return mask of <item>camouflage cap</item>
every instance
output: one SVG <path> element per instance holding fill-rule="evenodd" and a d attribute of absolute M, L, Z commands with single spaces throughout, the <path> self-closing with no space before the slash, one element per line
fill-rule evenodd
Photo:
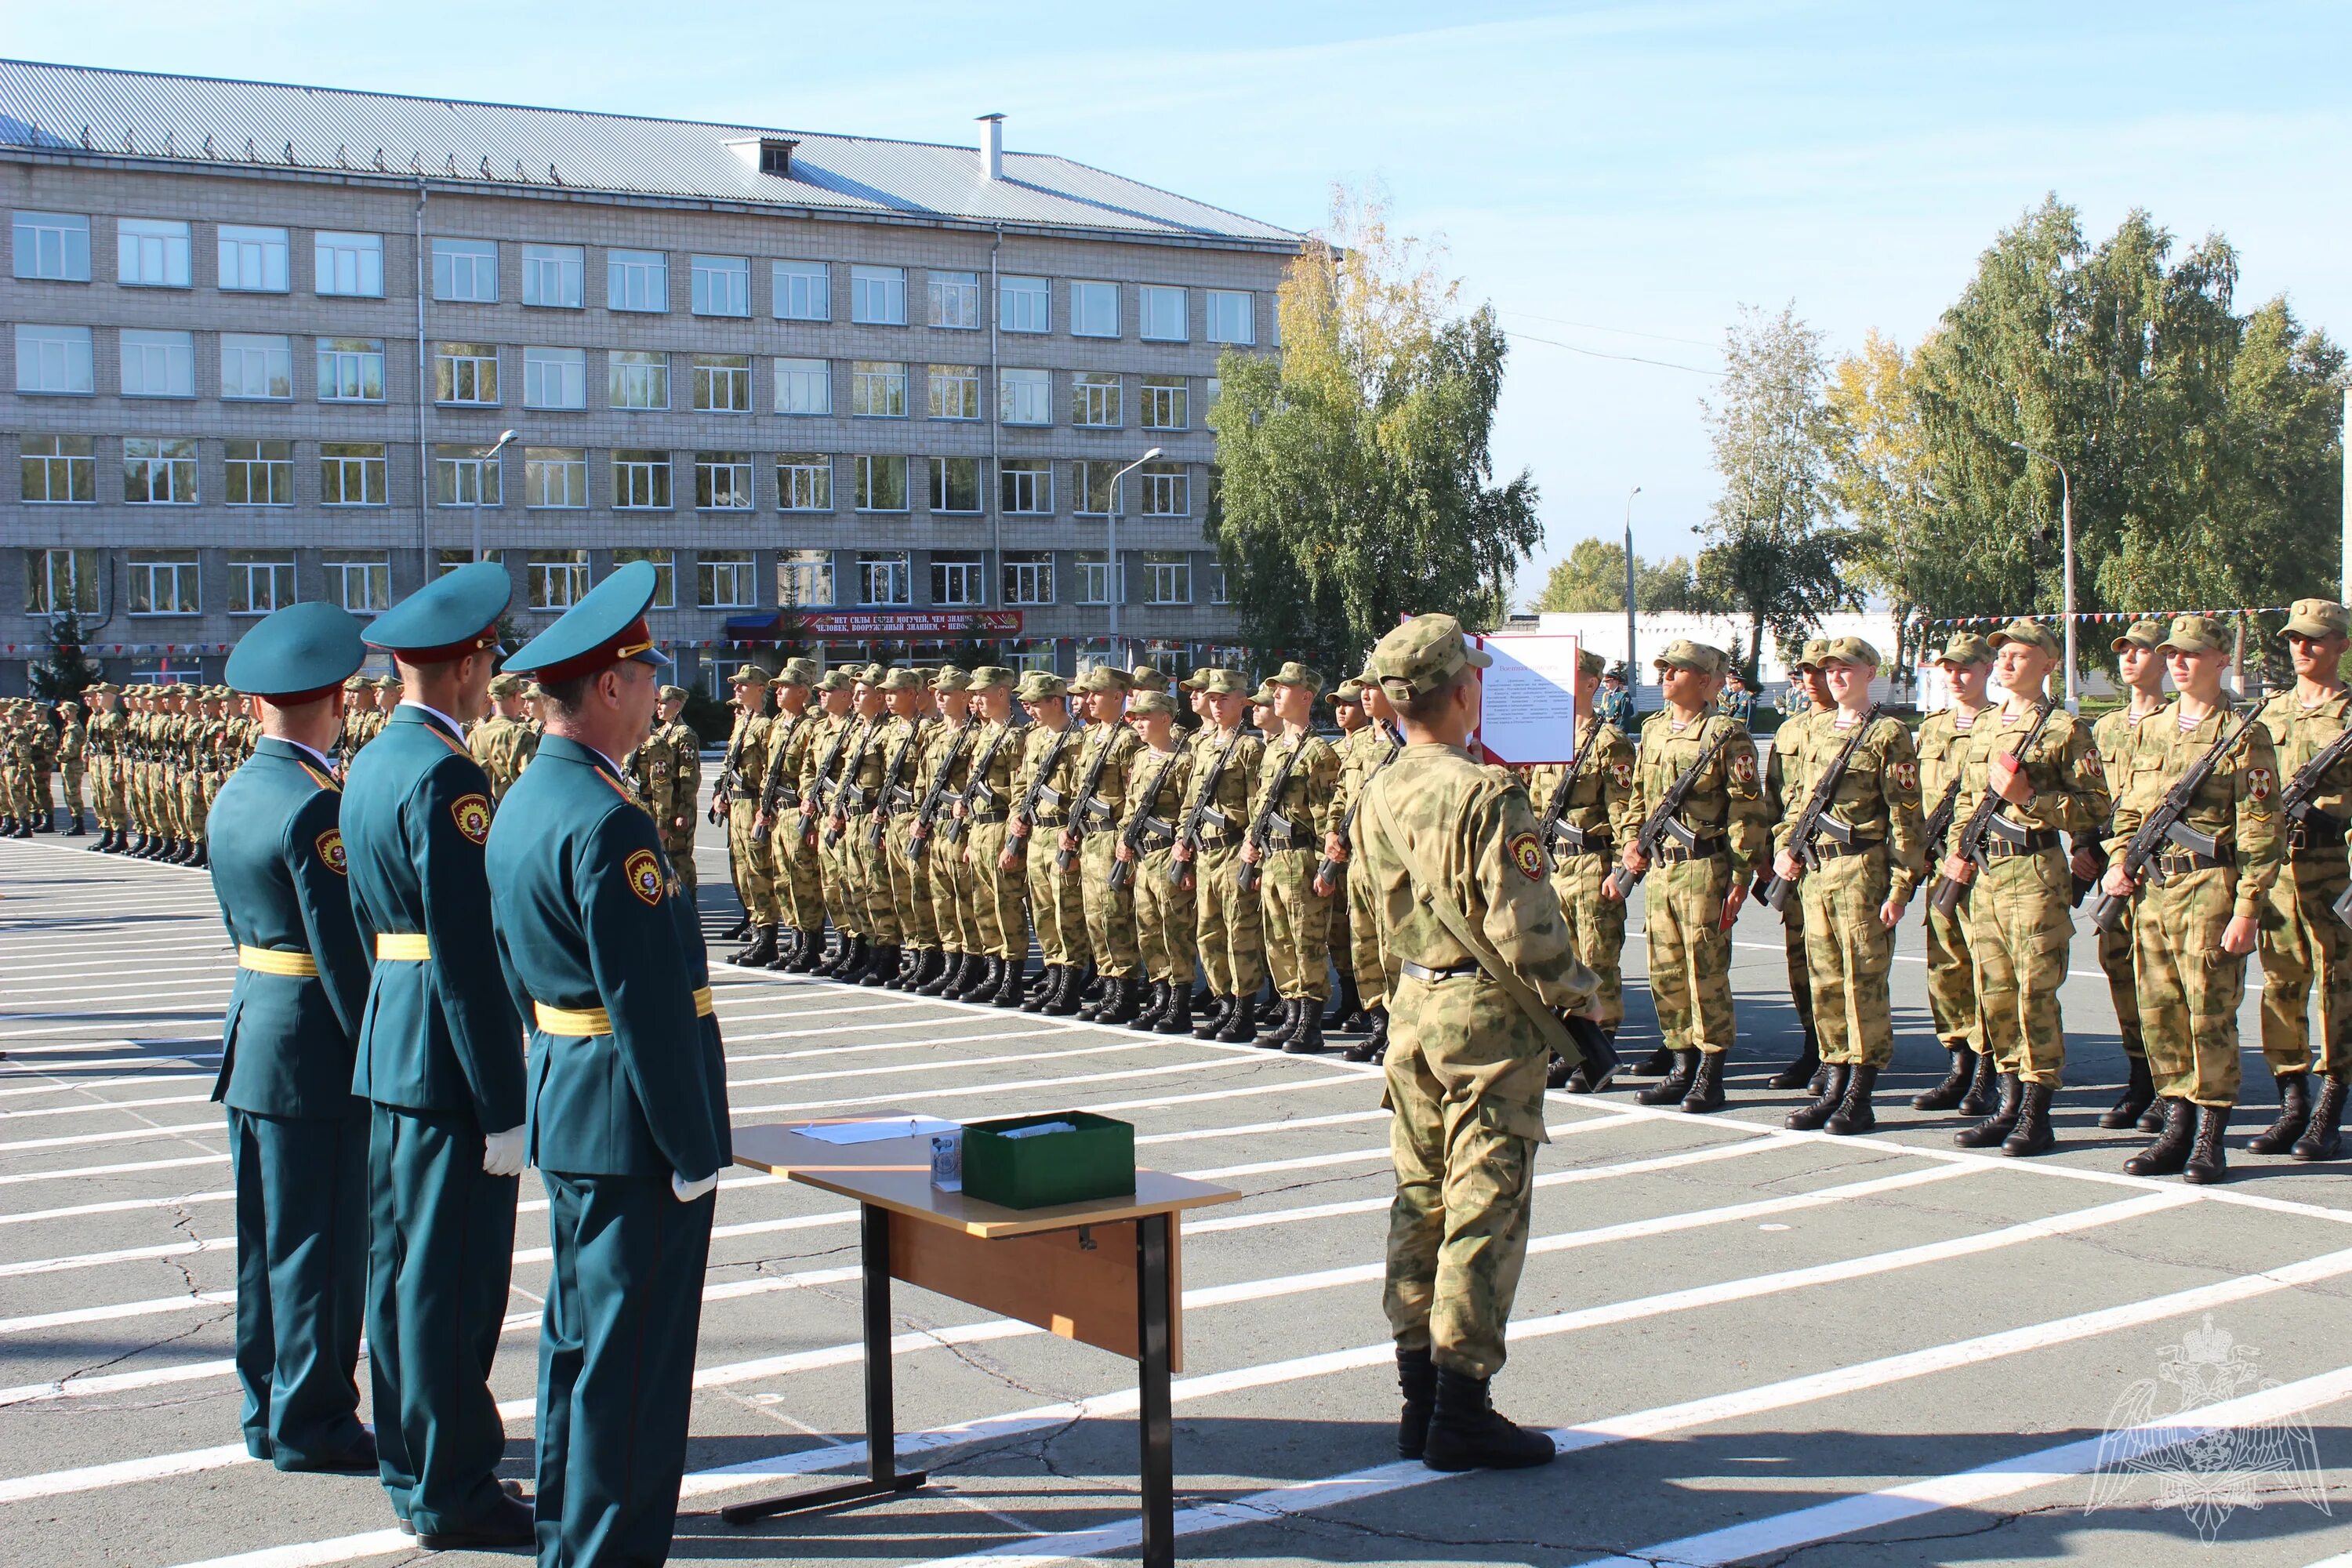
<path fill-rule="evenodd" d="M 360 673 L 354 673 L 344 679 L 343 686 L 346 690 L 356 690 L 362 688 L 372 688 L 373 683 L 371 678 Z"/>
<path fill-rule="evenodd" d="M 2174 618 L 2163 641 L 2158 645 L 2163 651 L 2192 653 L 2226 651 L 2230 644 L 2219 621 L 2210 616 L 2185 615 Z"/>
<path fill-rule="evenodd" d="M 1823 654 L 1824 661 L 1861 667 L 1875 671 L 1881 664 L 1880 655 L 1874 646 L 1859 637 L 1844 636 L 1830 639 Z"/>
<path fill-rule="evenodd" d="M 1024 702 L 1037 702 L 1067 697 L 1069 689 L 1068 682 L 1061 676 L 1048 671 L 1032 670 L 1023 675 L 1016 689 L 1016 698 Z"/>
<path fill-rule="evenodd" d="M 536 680 L 526 680 L 521 694 L 526 700 L 537 701 L 544 699 L 545 692 Z"/>
<path fill-rule="evenodd" d="M 1817 671 L 1822 661 L 1828 657 L 1829 639 L 1817 637 L 1807 640 L 1802 647 L 1798 661 L 1790 667 L 1793 672 Z"/>
<path fill-rule="evenodd" d="M 1350 677 L 1342 681 L 1329 692 L 1326 694 L 1326 700 L 1336 705 L 1360 705 L 1365 682 L 1360 678 Z"/>
<path fill-rule="evenodd" d="M 1676 639 L 1652 660 L 1654 668 L 1692 669 L 1706 675 L 1720 675 L 1727 666 L 1727 657 L 1719 648 L 1688 639 Z"/>
<path fill-rule="evenodd" d="M 1212 695 L 1247 696 L 1251 692 L 1248 683 L 1237 671 L 1222 668 L 1211 668 L 1204 672 L 1202 689 Z"/>
<path fill-rule="evenodd" d="M 2126 647 L 2153 650 L 2159 647 L 2164 638 L 2164 628 L 2160 622 L 2153 620 L 2139 620 L 2129 625 L 2123 633 L 2111 642 L 2111 651 L 2121 653 Z"/>
<path fill-rule="evenodd" d="M 2063 653 L 2063 642 L 2057 632 L 2041 623 L 2021 617 L 1990 634 L 1987 641 L 1988 647 L 1996 651 L 2007 644 L 2013 642 L 2025 644 L 2054 657 Z"/>
<path fill-rule="evenodd" d="M 681 703 L 687 701 L 689 694 L 685 688 L 672 684 L 664 684 L 658 688 L 657 697 L 660 701 Z"/>
<path fill-rule="evenodd" d="M 763 688 L 770 684 L 772 678 L 766 669 L 755 663 L 747 662 L 730 675 L 730 682 L 734 685 Z"/>
<path fill-rule="evenodd" d="M 396 675 L 386 675 L 377 678 L 375 684 L 380 691 L 395 694 L 403 689 L 403 683 Z"/>
<path fill-rule="evenodd" d="M 119 695 L 121 689 L 114 683 L 101 680 L 86 689 L 89 693 L 100 693 Z"/>
<path fill-rule="evenodd" d="M 939 672 L 939 668 L 926 665 L 917 665 L 908 667 L 920 684 L 928 688 L 932 682 Z"/>
<path fill-rule="evenodd" d="M 924 679 L 914 668 L 901 667 L 889 669 L 878 682 L 880 689 L 886 693 L 919 691 L 924 688 Z"/>
<path fill-rule="evenodd" d="M 1169 688 L 1169 679 L 1165 672 L 1151 665 L 1139 663 L 1130 669 L 1129 673 L 1132 689 L 1138 691 L 1166 691 Z"/>
<path fill-rule="evenodd" d="M 1285 661 L 1276 672 L 1266 678 L 1266 684 L 1299 687 L 1306 689 L 1310 694 L 1318 693 L 1323 689 L 1325 680 L 1321 673 L 1297 661 Z"/>
<path fill-rule="evenodd" d="M 80 703 L 71 699 L 65 699 L 57 703 L 57 707 L 61 713 L 67 711 L 79 713 L 81 707 Z"/>
<path fill-rule="evenodd" d="M 2335 601 L 2315 597 L 2294 600 L 2282 634 L 2315 638 L 2346 635 L 2352 627 L 2352 616 L 2347 616 L 2346 606 Z"/>
<path fill-rule="evenodd" d="M 814 686 L 823 671 L 814 660 L 803 657 L 795 657 L 785 659 L 775 679 L 784 684 Z"/>
<path fill-rule="evenodd" d="M 1128 707 L 1129 716 L 1172 715 L 1176 710 L 1176 705 L 1172 695 L 1164 689 L 1145 689 L 1136 693 Z"/>
<path fill-rule="evenodd" d="M 871 686 L 879 686 L 886 672 L 884 666 L 877 662 L 870 662 L 859 667 L 854 667 L 850 672 L 855 679 Z"/>
<path fill-rule="evenodd" d="M 1250 700 L 1254 705 L 1270 708 L 1275 704 L 1274 683 L 1269 679 L 1263 679 L 1252 693 Z"/>
<path fill-rule="evenodd" d="M 830 692 L 852 689 L 856 683 L 850 674 L 841 669 L 828 669 L 811 683 L 818 691 Z"/>
<path fill-rule="evenodd" d="M 1207 678 L 1213 667 L 1196 667 L 1182 680 L 1180 684 L 1188 690 L 1199 691 L 1206 689 Z"/>
<path fill-rule="evenodd" d="M 1966 666 L 1990 662 L 1992 649 L 1984 637 L 1974 633 L 1956 630 L 1947 640 L 1943 647 L 1930 656 L 1930 663 Z"/>
<path fill-rule="evenodd" d="M 1607 668 L 1607 663 L 1602 656 L 1588 648 L 1580 648 L 1579 654 L 1579 670 L 1581 675 L 1592 677 L 1603 676 Z"/>
<path fill-rule="evenodd" d="M 526 683 L 521 677 L 510 672 L 502 671 L 492 677 L 488 687 L 488 696 L 498 700 L 509 700 L 520 695 Z"/>
<path fill-rule="evenodd" d="M 951 694 L 963 692 L 970 689 L 971 683 L 971 676 L 960 667 L 948 665 L 940 667 L 929 683 L 934 691 Z"/>
<path fill-rule="evenodd" d="M 1097 665 L 1082 673 L 1072 685 L 1072 689 L 1087 693 L 1111 692 L 1123 693 L 1132 689 L 1132 678 L 1129 671 L 1111 665 Z"/>
<path fill-rule="evenodd" d="M 1483 668 L 1492 665 L 1491 656 L 1468 643 L 1458 620 L 1452 616 L 1433 614 L 1414 616 L 1385 634 L 1374 647 L 1366 671 L 1380 682 L 1385 694 L 1400 701 L 1438 689 L 1465 668 Z"/>
<path fill-rule="evenodd" d="M 970 689 L 973 693 L 1013 687 L 1015 680 L 1015 672 L 1010 668 L 991 664 L 978 667 L 970 675 Z"/>

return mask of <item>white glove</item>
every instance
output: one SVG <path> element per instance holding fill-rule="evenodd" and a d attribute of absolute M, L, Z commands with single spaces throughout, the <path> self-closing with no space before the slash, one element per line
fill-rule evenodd
<path fill-rule="evenodd" d="M 680 1204 L 689 1204 L 697 1201 L 715 1189 L 719 1179 L 717 1171 L 703 1179 L 688 1181 L 674 1171 L 671 1181 L 673 1194 Z"/>
<path fill-rule="evenodd" d="M 488 1135 L 482 1162 L 484 1173 L 498 1177 L 518 1176 L 524 1168 L 527 1152 L 527 1126 L 518 1126 L 510 1130 Z"/>

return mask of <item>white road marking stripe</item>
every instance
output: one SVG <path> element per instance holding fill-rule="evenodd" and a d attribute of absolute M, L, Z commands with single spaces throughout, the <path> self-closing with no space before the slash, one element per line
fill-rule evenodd
<path fill-rule="evenodd" d="M 1127 1053 L 1153 1048 L 1153 1042 L 1120 1041 L 1086 1047 L 971 1058 L 950 1057 L 933 1061 L 888 1061 L 863 1067 L 729 1079 L 730 1089 L 820 1081 L 887 1073 L 913 1074 L 1105 1054 Z M 995 1034 L 958 1037 L 915 1044 L 944 1046 L 1033 1038 L 1059 1031 L 1038 1028 Z"/>
<path fill-rule="evenodd" d="M 924 1097 L 932 1100 L 1017 1092 L 1080 1084 L 1124 1080 L 1191 1072 L 1235 1065 L 1232 1058 L 1221 1056 L 1202 1060 L 1143 1068 L 928 1089 Z M 731 1116 L 785 1115 L 893 1102 L 903 1096 L 891 1093 L 835 1100 L 730 1109 Z M 1332 1075 L 1322 1081 L 1335 1087 L 1349 1083 L 1348 1075 Z"/>
<path fill-rule="evenodd" d="M 83 1104 L 16 1110 L 0 1110 L 0 1124 L 32 1118 L 152 1108 L 162 1106 L 207 1102 L 210 1097 L 202 1093 L 118 1101 L 92 1100 Z"/>
<path fill-rule="evenodd" d="M 202 1122 L 152 1126 L 100 1132 L 47 1137 L 0 1142 L 0 1152 L 5 1152 L 172 1137 L 196 1133 L 223 1138 L 226 1135 L 226 1120 L 214 1120 Z"/>
<path fill-rule="evenodd" d="M 96 1079 L 29 1084 L 15 1088 L 0 1089 L 0 1100 L 70 1092 L 92 1092 L 130 1084 L 153 1086 L 175 1082 L 211 1082 L 214 1073 L 152 1075 L 140 1071 Z M 113 1064 L 102 1063 L 72 1063 L 72 1071 L 89 1071 Z M 0 1072 L 0 1080 L 34 1075 L 20 1070 L 13 1073 Z M 145 1066 L 144 1062 L 134 1058 L 121 1064 L 127 1066 Z M 40 1076 L 55 1077 L 54 1069 L 42 1069 Z"/>
<path fill-rule="evenodd" d="M 229 1201 L 236 1196 L 233 1191 L 224 1190 L 187 1194 L 173 1197 L 114 1200 L 51 1209 L 0 1214 L 0 1226 L 107 1214 Z"/>
<path fill-rule="evenodd" d="M 0 1264 L 0 1279 L 26 1277 L 124 1262 L 142 1261 L 231 1249 L 236 1245 L 233 1237 L 183 1240 L 178 1242 L 57 1258 L 20 1261 Z"/>
<path fill-rule="evenodd" d="M 62 1170 L 0 1174 L 0 1186 L 31 1183 L 147 1172 L 199 1165 L 228 1163 L 228 1157 L 224 1153 L 80 1167 Z"/>

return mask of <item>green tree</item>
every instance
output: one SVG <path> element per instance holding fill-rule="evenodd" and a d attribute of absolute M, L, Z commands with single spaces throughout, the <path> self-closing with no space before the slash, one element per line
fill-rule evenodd
<path fill-rule="evenodd" d="M 1496 485 L 1488 445 L 1507 349 L 1490 308 L 1457 313 L 1457 284 L 1441 278 L 1433 248 L 1391 234 L 1383 205 L 1336 192 L 1329 230 L 1311 238 L 1279 290 L 1279 354 L 1227 350 L 1219 360 L 1222 396 L 1208 416 L 1219 444 L 1220 474 L 1206 521 L 1244 638 L 1262 654 L 1305 658 L 1329 671 L 1349 667 L 1402 614 L 1443 610 L 1478 628 L 1497 625 L 1508 605 L 1515 570 L 1540 540 L 1536 488 L 1527 472 Z"/>
<path fill-rule="evenodd" d="M 1930 473 L 1916 388 L 1916 362 L 1901 346 L 1873 331 L 1860 352 L 1838 362 L 1825 395 L 1838 433 L 1830 445 L 1832 495 L 1856 529 L 1850 573 L 1858 586 L 1885 597 L 1903 635 L 1894 652 L 1898 671 L 1907 672 L 1911 665 L 1916 599 L 1913 543 L 1925 523 L 1931 499 Z"/>
<path fill-rule="evenodd" d="M 69 610 L 50 616 L 47 631 L 47 656 L 30 665 L 28 675 L 34 694 L 43 701 L 81 700 L 85 690 L 103 679 L 102 671 L 88 656 L 84 641 L 86 634 L 78 614 Z"/>
<path fill-rule="evenodd" d="M 1624 606 L 1624 549 L 1622 544 L 1593 537 L 1579 541 L 1567 558 L 1555 563 L 1532 607 L 1538 612 L 1622 612 Z M 1636 606 L 1643 611 L 1698 611 L 1712 607 L 1697 585 L 1694 566 L 1688 557 L 1679 555 L 1662 563 L 1644 560 L 1637 554 L 1634 559 Z"/>

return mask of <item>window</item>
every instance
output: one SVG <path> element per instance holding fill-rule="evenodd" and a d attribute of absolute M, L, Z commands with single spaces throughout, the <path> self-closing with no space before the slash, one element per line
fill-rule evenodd
<path fill-rule="evenodd" d="M 318 344 L 319 400 L 379 402 L 384 399 L 385 353 L 383 340 L 347 338 L 321 338 Z"/>
<path fill-rule="evenodd" d="M 221 365 L 221 395 L 223 399 L 283 400 L 291 398 L 291 340 L 287 336 L 223 332 L 220 338 Z"/>
<path fill-rule="evenodd" d="M 37 504 L 89 503 L 94 501 L 94 453 L 92 438 L 86 436 L 26 436 L 21 438 L 21 496 L 25 502 Z"/>
<path fill-rule="evenodd" d="M 653 565 L 656 573 L 656 588 L 648 607 L 658 610 L 673 609 L 676 605 L 674 552 L 667 549 L 625 548 L 613 551 L 613 561 L 615 567 L 641 562 Z"/>
<path fill-rule="evenodd" d="M 751 510 L 753 506 L 753 461 L 747 452 L 696 452 L 695 457 L 695 505 L 698 510 Z"/>
<path fill-rule="evenodd" d="M 931 364 L 928 374 L 929 417 L 936 419 L 976 420 L 980 417 L 980 371 L 977 365 Z"/>
<path fill-rule="evenodd" d="M 184 331 L 125 329 L 120 333 L 121 360 L 121 390 L 124 396 L 158 397 L 191 397 L 194 396 L 193 333 Z"/>
<path fill-rule="evenodd" d="M 977 552 L 934 552 L 930 561 L 931 603 L 944 606 L 978 606 L 985 604 L 983 559 Z"/>
<path fill-rule="evenodd" d="M 315 290 L 320 296 L 355 296 L 379 298 L 383 295 L 382 236 L 371 234 L 320 232 L 314 236 Z"/>
<path fill-rule="evenodd" d="M 496 241 L 437 238 L 431 240 L 434 298 L 441 301 L 495 302 L 499 297 Z"/>
<path fill-rule="evenodd" d="M 525 407 L 549 409 L 585 409 L 585 350 L 575 348 L 529 347 L 524 350 L 525 388 Z"/>
<path fill-rule="evenodd" d="M 778 414 L 820 416 L 831 414 L 829 362 L 819 359 L 778 358 L 774 365 L 775 407 Z"/>
<path fill-rule="evenodd" d="M 102 567 L 100 551 L 53 548 L 26 551 L 27 614 L 95 614 L 99 612 Z"/>
<path fill-rule="evenodd" d="M 1048 605 L 1054 602 L 1055 580 L 1054 555 L 1049 552 L 1007 552 L 1003 558 L 1003 602 L 1007 605 Z"/>
<path fill-rule="evenodd" d="M 1188 335 L 1184 289 L 1179 287 L 1145 285 L 1139 288 L 1139 334 L 1145 341 L 1184 342 Z"/>
<path fill-rule="evenodd" d="M 123 441 L 124 500 L 128 504 L 191 505 L 197 501 L 197 452 L 194 439 L 130 437 Z"/>
<path fill-rule="evenodd" d="M 614 351 L 609 356 L 609 405 L 617 408 L 666 409 L 669 406 L 667 354 L 660 352 Z"/>
<path fill-rule="evenodd" d="M 751 362 L 749 355 L 721 354 L 697 354 L 690 357 L 692 407 L 698 411 L 751 413 L 752 409 L 751 387 Z"/>
<path fill-rule="evenodd" d="M 903 605 L 911 603 L 908 559 L 905 552 L 862 552 L 857 557 L 860 605 Z"/>
<path fill-rule="evenodd" d="M 297 602 L 295 558 L 290 552 L 231 552 L 227 554 L 228 584 L 227 609 L 231 616 L 265 616 Z"/>
<path fill-rule="evenodd" d="M 861 455 L 853 459 L 856 474 L 855 507 L 858 511 L 905 512 L 910 508 L 908 489 L 908 458 L 903 456 L 881 455 Z"/>
<path fill-rule="evenodd" d="M 616 510 L 670 510 L 671 506 L 671 457 L 667 451 L 623 449 L 613 452 L 613 504 Z"/>
<path fill-rule="evenodd" d="M 1179 518 L 1190 515 L 1189 469 L 1180 463 L 1156 462 L 1146 465 L 1139 472 L 1142 515 L 1149 517 Z"/>
<path fill-rule="evenodd" d="M 390 569 L 387 552 L 331 549 L 321 552 L 329 599 L 353 615 L 373 615 L 390 609 Z"/>
<path fill-rule="evenodd" d="M 1076 580 L 1076 603 L 1083 605 L 1105 605 L 1110 603 L 1108 557 L 1104 551 L 1080 551 L 1076 552 L 1074 560 Z M 1120 599 L 1124 602 L 1123 573 Z"/>
<path fill-rule="evenodd" d="M 1117 284 L 1106 282 L 1072 282 L 1070 286 L 1071 310 L 1069 331 L 1073 335 L 1100 337 L 1118 337 L 1119 330 Z"/>
<path fill-rule="evenodd" d="M 1001 466 L 1001 510 L 1007 514 L 1050 514 L 1054 509 L 1051 463 L 1042 459 L 1006 459 Z"/>
<path fill-rule="evenodd" d="M 498 351 L 496 345 L 458 342 L 441 342 L 434 344 L 435 402 L 444 405 L 495 405 L 499 402 L 498 385 Z"/>
<path fill-rule="evenodd" d="M 1213 605 L 1225 605 L 1229 601 L 1225 574 L 1222 563 L 1212 563 L 1208 569 L 1209 589 L 1207 602 Z"/>
<path fill-rule="evenodd" d="M 929 325 L 936 328 L 977 330 L 980 325 L 980 287 L 978 272 L 933 270 L 929 275 Z"/>
<path fill-rule="evenodd" d="M 576 309 L 583 306 L 584 249 L 575 246 L 528 244 L 523 247 L 523 304 L 535 306 Z"/>
<path fill-rule="evenodd" d="M 586 549 L 530 550 L 526 556 L 526 590 L 530 607 L 534 611 L 557 612 L 571 609 L 587 591 L 589 572 Z"/>
<path fill-rule="evenodd" d="M 1080 461 L 1073 465 L 1076 497 L 1075 510 L 1079 516 L 1108 516 L 1111 510 L 1115 497 L 1114 477 L 1123 465 L 1110 460 Z"/>
<path fill-rule="evenodd" d="M 89 246 L 89 218 L 86 216 L 19 211 L 14 213 L 13 237 L 14 276 L 21 279 L 89 281 L 91 278 Z"/>
<path fill-rule="evenodd" d="M 745 317 L 749 316 L 749 261 L 747 258 L 696 255 L 690 258 L 691 312 L 704 316 Z"/>
<path fill-rule="evenodd" d="M 935 513 L 978 513 L 982 509 L 982 459 L 976 458 L 937 458 L 930 459 L 931 478 L 930 510 Z"/>
<path fill-rule="evenodd" d="M 226 291 L 289 292 L 290 286 L 290 243 L 285 228 L 221 225 L 217 231 L 218 288 Z"/>
<path fill-rule="evenodd" d="M 1255 342 L 1251 295 L 1244 291 L 1204 290 L 1205 333 L 1210 342 L 1247 345 Z"/>
<path fill-rule="evenodd" d="M 1000 372 L 1000 418 L 1004 425 L 1046 426 L 1051 424 L 1050 395 L 1051 387 L 1050 372 L 1040 370 L 1006 370 Z"/>
<path fill-rule="evenodd" d="M 387 447 L 382 443 L 322 443 L 320 447 L 320 505 L 331 507 L 382 506 L 387 504 Z"/>
<path fill-rule="evenodd" d="M 1000 327 L 1003 331 L 1042 333 L 1051 331 L 1050 283 L 1046 279 L 1033 277 L 1003 277 L 999 281 Z"/>
<path fill-rule="evenodd" d="M 434 450 L 435 505 L 445 507 L 470 507 L 476 504 L 494 508 L 502 506 L 502 459 L 489 458 L 488 447 L 467 445 L 437 445 Z"/>
<path fill-rule="evenodd" d="M 757 605 L 753 551 L 747 550 L 702 551 L 697 557 L 698 602 L 700 607 L 709 609 L 749 608 Z"/>
<path fill-rule="evenodd" d="M 1117 373 L 1097 373 L 1079 372 L 1071 376 L 1071 422 L 1077 426 L 1117 427 L 1123 423 L 1122 380 Z"/>
<path fill-rule="evenodd" d="M 587 454 L 583 448 L 527 447 L 525 450 L 526 509 L 581 509 L 588 506 Z"/>
<path fill-rule="evenodd" d="M 851 319 L 854 323 L 903 325 L 907 322 L 905 274 L 903 268 L 874 266 L 853 266 L 851 269 L 852 296 Z"/>
<path fill-rule="evenodd" d="M 122 286 L 191 287 L 191 228 L 186 221 L 125 218 L 118 220 L 118 282 Z"/>
<path fill-rule="evenodd" d="M 1141 425 L 1145 429 L 1182 430 L 1189 427 L 1189 398 L 1187 382 L 1181 377 L 1148 375 L 1141 378 L 1139 395 Z"/>
<path fill-rule="evenodd" d="M 435 552 L 434 579 L 437 581 L 439 577 L 473 563 L 476 558 L 470 548 L 436 548 Z M 484 551 L 480 559 L 502 564 L 505 561 L 506 551 L 491 548 Z"/>
<path fill-rule="evenodd" d="M 833 552 L 824 550 L 798 549 L 779 552 L 776 559 L 777 601 L 780 606 L 829 606 L 835 603 Z"/>
<path fill-rule="evenodd" d="M 129 588 L 128 612 L 133 616 L 194 615 L 201 612 L 196 551 L 152 552 L 130 557 L 128 563 Z"/>
<path fill-rule="evenodd" d="M 607 252 L 607 309 L 623 311 L 666 312 L 668 309 L 666 253 L 658 251 L 614 249 Z"/>
<path fill-rule="evenodd" d="M 294 500 L 292 442 L 285 440 L 232 438 L 225 442 L 225 500 L 231 506 L 293 506 Z"/>
<path fill-rule="evenodd" d="M 775 319 L 822 321 L 830 321 L 829 278 L 826 263 L 809 261 L 776 261 L 772 267 L 772 312 Z"/>
<path fill-rule="evenodd" d="M 1143 558 L 1145 575 L 1144 603 L 1148 605 L 1179 605 L 1191 604 L 1191 559 L 1187 553 L 1171 552 L 1144 552 Z"/>
<path fill-rule="evenodd" d="M 832 458 L 823 454 L 784 454 L 776 457 L 776 489 L 781 511 L 832 511 Z"/>
<path fill-rule="evenodd" d="M 57 394 L 92 395 L 94 388 L 91 330 L 86 327 L 19 325 L 16 329 L 16 390 L 21 394 Z"/>
<path fill-rule="evenodd" d="M 1205 379 L 1204 389 L 1205 405 L 1209 410 L 1213 410 L 1218 405 L 1222 396 L 1222 377 L 1212 376 Z"/>
<path fill-rule="evenodd" d="M 869 417 L 904 417 L 907 413 L 907 368 L 899 363 L 853 361 L 851 379 L 851 416 Z"/>

